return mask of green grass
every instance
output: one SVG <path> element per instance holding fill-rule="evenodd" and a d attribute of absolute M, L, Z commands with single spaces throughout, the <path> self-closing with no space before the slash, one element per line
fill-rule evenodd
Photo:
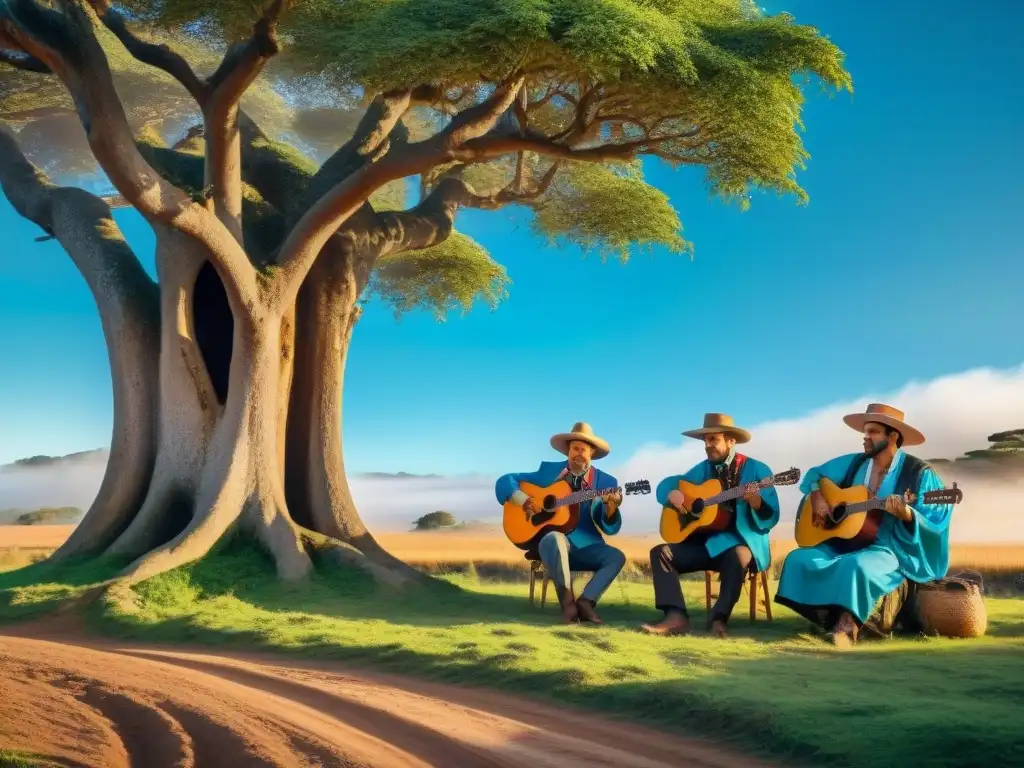
<path fill-rule="evenodd" d="M 1024 764 L 1024 697 L 1024 599 L 986 598 L 990 632 L 977 640 L 909 639 L 865 642 L 849 652 L 835 651 L 807 632 L 807 624 L 787 610 L 777 606 L 775 623 L 748 624 L 744 597 L 737 607 L 730 642 L 701 637 L 651 638 L 634 631 L 640 622 L 654 618 L 649 583 L 613 583 L 600 608 L 610 627 L 560 627 L 553 604 L 543 610 L 527 605 L 525 584 L 486 584 L 464 576 L 452 576 L 397 598 L 377 589 L 359 573 L 317 574 L 309 584 L 287 588 L 274 580 L 272 567 L 262 554 L 237 543 L 202 561 L 136 586 L 133 599 L 111 597 L 92 606 L 88 618 L 97 630 L 140 641 L 197 643 L 276 650 L 291 654 L 340 660 L 358 666 L 502 689 L 606 711 L 613 715 L 708 737 L 783 761 L 879 768 L 891 766 L 962 766 Z M 0 621 L 25 618 L 47 610 L 113 572 L 120 563 L 56 566 L 42 563 L 0 576 Z M 695 624 L 703 623 L 703 587 L 700 581 L 685 581 Z"/>
<path fill-rule="evenodd" d="M 36 757 L 31 754 L 0 749 L 0 768 L 47 768 L 58 765 L 43 758 Z"/>

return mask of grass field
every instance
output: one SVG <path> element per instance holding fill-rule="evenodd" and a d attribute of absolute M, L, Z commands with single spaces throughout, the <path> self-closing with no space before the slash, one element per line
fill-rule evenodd
<path fill-rule="evenodd" d="M 260 552 L 237 542 L 199 563 L 171 572 L 92 606 L 87 619 L 96 631 L 148 642 L 195 643 L 279 650 L 286 653 L 339 659 L 349 663 L 453 682 L 466 682 L 566 702 L 717 739 L 737 747 L 794 762 L 880 768 L 893 765 L 952 766 L 1023 763 L 1024 599 L 988 598 L 989 634 L 979 640 L 909 639 L 867 642 L 844 654 L 825 646 L 792 612 L 777 606 L 774 624 L 747 622 L 742 598 L 733 622 L 733 639 L 723 642 L 704 637 L 649 638 L 634 631 L 639 623 L 652 618 L 650 584 L 638 573 L 614 583 L 600 606 L 607 628 L 557 626 L 555 606 L 530 607 L 524 582 L 498 582 L 467 573 L 449 573 L 436 584 L 396 597 L 376 588 L 359 574 L 317 574 L 310 584 L 285 588 L 273 579 L 271 565 Z M 58 567 L 43 563 L 0 575 L 0 622 L 31 618 L 117 570 L 121 563 L 96 563 Z M 703 619 L 703 586 L 699 580 L 683 581 L 697 626 Z M 486 554 L 473 546 L 475 558 Z"/>
<path fill-rule="evenodd" d="M 439 531 L 435 532 L 383 533 L 377 536 L 383 546 L 400 558 L 430 572 L 462 571 L 470 567 L 481 576 L 502 580 L 524 579 L 528 569 L 522 552 L 509 544 L 497 526 L 475 526 L 464 532 Z M 983 573 L 988 592 L 1003 594 L 1018 593 L 1024 596 L 1024 542 L 1006 544 L 954 544 L 951 553 L 951 572 L 968 569 Z M 73 526 L 0 526 L 0 570 L 15 568 L 42 559 L 69 535 Z M 628 556 L 633 574 L 647 570 L 648 551 L 661 540 L 655 537 L 619 535 L 613 542 Z M 785 555 L 796 546 L 792 540 L 772 538 L 773 576 L 778 578 Z"/>
<path fill-rule="evenodd" d="M 13 752 L 6 750 L 0 750 L 0 768 L 57 768 L 56 764 L 33 756 L 22 752 Z"/>

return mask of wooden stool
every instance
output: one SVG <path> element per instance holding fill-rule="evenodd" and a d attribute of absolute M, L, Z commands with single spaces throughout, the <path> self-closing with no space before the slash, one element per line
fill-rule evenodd
<path fill-rule="evenodd" d="M 756 621 L 760 601 L 765 611 L 768 622 L 773 622 L 770 596 L 768 582 L 767 571 L 758 573 L 755 569 L 756 565 L 751 561 L 747 582 L 749 595 L 749 618 L 752 623 Z M 713 600 L 719 596 L 712 593 L 712 571 L 705 571 L 705 581 L 706 611 L 710 614 Z M 758 600 L 758 580 L 763 593 L 763 600 Z"/>

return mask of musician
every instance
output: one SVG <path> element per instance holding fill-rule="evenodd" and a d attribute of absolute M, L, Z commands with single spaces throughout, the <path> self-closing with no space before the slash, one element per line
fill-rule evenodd
<path fill-rule="evenodd" d="M 727 636 L 727 626 L 752 560 L 759 572 L 770 566 L 769 532 L 779 521 L 779 503 L 775 487 L 758 490 L 754 485 L 740 499 L 724 503 L 733 506 L 733 519 L 729 529 L 704 533 L 696 532 L 681 543 L 657 545 L 650 552 L 656 607 L 664 612 L 664 618 L 660 623 L 642 625 L 642 631 L 663 636 L 689 632 L 689 617 L 678 578 L 679 574 L 708 570 L 719 572 L 721 579 L 719 595 L 708 621 L 709 629 L 719 637 Z M 681 510 L 684 499 L 678 488 L 680 480 L 698 485 L 712 478 L 719 479 L 724 490 L 755 483 L 772 476 L 772 472 L 764 463 L 736 452 L 736 445 L 749 442 L 751 436 L 749 432 L 734 425 L 733 419 L 725 414 L 709 413 L 704 416 L 704 426 L 682 434 L 703 441 L 707 458 L 684 474 L 666 478 L 656 488 L 656 498 L 660 504 Z"/>
<path fill-rule="evenodd" d="M 817 483 L 823 476 L 843 487 L 866 485 L 874 498 L 885 498 L 885 516 L 874 543 L 851 553 L 840 553 L 827 541 L 817 546 L 793 550 L 785 559 L 775 602 L 787 606 L 826 630 L 828 639 L 841 648 L 852 644 L 880 598 L 899 589 L 896 599 L 907 598 L 905 579 L 920 584 L 944 577 L 949 563 L 948 535 L 952 504 L 909 504 L 903 494 L 908 490 L 920 498 L 923 493 L 944 488 L 941 479 L 931 467 L 902 449 L 926 442 L 922 433 L 905 422 L 903 412 L 884 404 L 870 404 L 864 413 L 844 415 L 844 423 L 863 434 L 863 451 L 838 457 L 806 472 L 800 488 L 806 499 L 809 494 L 816 524 L 821 524 L 830 511 Z"/>
<path fill-rule="evenodd" d="M 624 566 L 627 559 L 623 552 L 605 542 L 602 534 L 615 535 L 621 528 L 621 492 L 615 492 L 580 504 L 578 526 L 567 535 L 556 531 L 545 534 L 528 556 L 539 557 L 553 582 L 562 611 L 562 620 L 569 623 L 579 619 L 597 624 L 603 623 L 596 611 L 596 605 L 605 591 Z M 566 461 L 542 462 L 536 472 L 506 474 L 497 480 L 495 488 L 498 503 L 503 504 L 510 499 L 528 512 L 538 511 L 518 486 L 523 482 L 545 487 L 562 478 L 575 491 L 591 489 L 617 488 L 616 478 L 592 466 L 592 462 L 610 454 L 610 444 L 594 434 L 589 424 L 578 421 L 570 432 L 556 434 L 550 438 L 551 447 L 568 457 Z M 577 601 L 570 588 L 570 574 L 573 570 L 595 572 Z"/>

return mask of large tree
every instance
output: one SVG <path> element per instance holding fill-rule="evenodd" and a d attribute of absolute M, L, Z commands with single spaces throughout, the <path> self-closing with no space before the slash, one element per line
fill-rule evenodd
<path fill-rule="evenodd" d="M 400 311 L 429 306 L 442 315 L 451 307 L 501 299 L 507 278 L 482 247 L 452 228 L 458 209 L 528 205 L 537 235 L 624 257 L 637 245 L 688 249 L 668 198 L 644 182 L 642 156 L 704 169 L 707 185 L 721 197 L 744 204 L 759 189 L 807 197 L 794 177 L 806 157 L 799 134 L 804 83 L 851 89 L 840 50 L 820 33 L 786 15 L 766 16 L 747 0 L 131 0 L 115 6 L 103 0 L 0 0 L 0 103 L 0 184 L 15 209 L 63 245 L 93 292 L 109 351 L 116 413 L 105 480 L 89 513 L 54 558 L 109 553 L 134 558 L 122 575 L 133 582 L 201 557 L 229 530 L 244 529 L 269 549 L 283 578 L 302 578 L 319 551 L 393 581 L 415 578 L 413 571 L 381 549 L 360 520 L 345 482 L 340 421 L 345 356 L 364 296 L 374 292 Z M 155 232 L 157 282 L 150 279 L 116 226 L 110 205 L 132 206 Z M 100 195 L 50 178 L 95 167 L 112 187 Z M 320 99 L 294 115 L 295 100 L 312 93 Z M 329 145 L 331 152 L 319 166 L 308 158 Z"/>

